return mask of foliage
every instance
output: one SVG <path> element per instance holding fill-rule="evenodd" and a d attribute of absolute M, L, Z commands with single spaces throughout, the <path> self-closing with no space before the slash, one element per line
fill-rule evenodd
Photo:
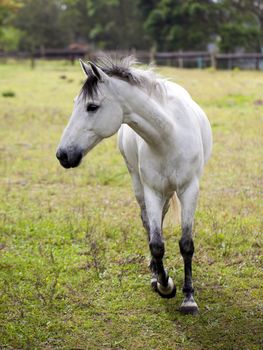
<path fill-rule="evenodd" d="M 0 49 L 13 49 L 18 40 L 20 49 L 33 51 L 37 49 L 43 50 L 47 48 L 63 48 L 73 42 L 87 43 L 103 49 L 142 49 L 147 50 L 154 48 L 161 50 L 205 50 L 210 43 L 216 43 L 221 39 L 220 50 L 227 51 L 240 47 L 248 51 L 252 50 L 260 51 L 263 44 L 263 5 L 262 1 L 238 0 L 201 0 L 110 0 L 0 0 L 0 38 L 5 34 L 4 44 Z M 3 32 L 2 26 L 8 26 L 7 30 Z M 11 24 L 17 31 L 10 31 Z"/>
<path fill-rule="evenodd" d="M 24 0 L 24 5 L 19 11 L 15 20 L 16 27 L 25 33 L 24 34 L 21 40 L 21 48 L 29 48 L 32 52 L 36 49 L 40 49 L 44 50 L 46 46 L 52 48 L 55 47 L 60 47 L 66 44 L 64 36 L 63 29 L 60 25 L 59 19 L 60 17 L 60 2 L 52 0 Z"/>
<path fill-rule="evenodd" d="M 19 0 L 0 0 L 0 25 L 3 25 L 8 19 L 10 15 L 11 14 L 15 12 L 20 6 L 21 5 L 21 1 Z"/>
<path fill-rule="evenodd" d="M 217 24 L 216 18 L 218 21 L 220 17 L 219 11 L 220 5 L 211 0 L 205 0 L 201 2 L 198 2 L 194 0 L 163 0 L 158 2 L 158 3 L 148 15 L 145 24 L 145 28 L 151 36 L 152 40 L 156 42 L 158 49 L 163 50 L 186 50 L 190 48 L 194 50 L 199 49 L 206 49 L 207 43 L 212 40 L 213 36 L 216 34 Z"/>
<path fill-rule="evenodd" d="M 246 50 L 250 52 L 257 52 L 260 48 L 260 31 L 256 26 L 247 28 L 243 26 L 239 23 L 230 23 L 223 24 L 220 31 L 221 37 L 220 47 L 222 52 L 233 52 L 237 48 Z"/>
<path fill-rule="evenodd" d="M 78 0 L 76 1 L 69 1 L 65 2 L 65 8 L 62 15 L 62 23 L 67 23 L 73 36 L 74 40 L 82 39 L 84 42 L 86 40 L 97 43 L 99 47 L 110 49 L 143 48 L 145 43 L 144 35 L 142 35 L 142 18 L 141 18 L 137 0 L 113 0 L 109 1 L 99 0 Z"/>
<path fill-rule="evenodd" d="M 0 349 L 44 349 L 137 350 L 151 349 L 202 350 L 242 349 L 257 350 L 262 347 L 262 174 L 263 140 L 261 135 L 263 106 L 262 95 L 263 76 L 257 72 L 181 70 L 162 68 L 160 73 L 183 85 L 204 108 L 212 124 L 214 140 L 213 155 L 204 173 L 195 224 L 195 251 L 193 269 L 196 299 L 200 307 L 200 314 L 194 318 L 179 315 L 178 309 L 182 300 L 183 264 L 178 245 L 180 234 L 179 229 L 169 228 L 165 229 L 166 249 L 165 265 L 177 284 L 178 294 L 174 300 L 164 300 L 150 290 L 149 251 L 127 170 L 116 146 L 116 138 L 107 139 L 88 154 L 79 168 L 66 170 L 61 167 L 55 157 L 55 150 L 72 109 L 72 100 L 80 88 L 82 74 L 79 68 L 63 63 L 40 62 L 34 70 L 19 63 L 0 65 L 0 128 L 1 151 L 0 174 Z M 6 90 L 15 91 L 16 98 L 6 100 L 1 95 Z"/>
<path fill-rule="evenodd" d="M 257 1 L 235 0 L 235 2 L 231 1 L 226 1 L 227 10 L 225 12 L 225 19 L 220 28 L 220 35 L 221 39 L 220 48 L 224 52 L 234 51 L 236 48 L 251 52 L 260 52 L 263 44 L 262 40 L 263 20 L 263 9 L 262 9 L 255 5 L 260 3 Z M 262 23 L 261 25 L 260 18 L 262 14 Z M 263 8 L 263 1 L 262 6 Z"/>
<path fill-rule="evenodd" d="M 16 12 L 21 6 L 21 2 L 18 0 L 0 0 L 0 50 L 6 51 L 13 50 L 17 49 L 19 42 L 21 34 L 19 30 L 18 29 L 13 27 L 10 23 L 12 19 L 12 18 Z"/>
<path fill-rule="evenodd" d="M 4 26 L 6 27 L 0 28 L 0 50 L 7 51 L 14 51 L 19 47 L 19 43 L 21 39 L 22 34 L 21 31 L 13 27 L 8 26 Z"/>
<path fill-rule="evenodd" d="M 263 26 L 263 1 L 261 0 L 234 0 L 234 2 L 230 0 L 226 0 L 226 3 L 233 6 L 236 10 L 238 10 L 244 14 L 248 13 L 253 14 L 260 24 L 262 30 Z"/>

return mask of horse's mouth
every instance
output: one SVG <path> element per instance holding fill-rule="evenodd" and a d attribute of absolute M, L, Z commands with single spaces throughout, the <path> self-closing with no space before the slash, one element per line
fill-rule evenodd
<path fill-rule="evenodd" d="M 60 165 L 65 168 L 67 169 L 71 168 L 70 164 L 65 162 L 60 161 Z"/>
<path fill-rule="evenodd" d="M 80 159 L 78 162 L 71 163 L 67 162 L 62 162 L 60 161 L 61 166 L 62 166 L 67 169 L 72 168 L 78 167 L 80 165 L 81 161 Z"/>

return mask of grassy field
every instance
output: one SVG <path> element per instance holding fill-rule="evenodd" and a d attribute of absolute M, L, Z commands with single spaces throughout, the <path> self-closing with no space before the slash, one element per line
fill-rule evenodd
<path fill-rule="evenodd" d="M 165 263 L 177 285 L 178 293 L 176 299 L 164 300 L 150 290 L 150 276 L 147 265 L 149 256 L 145 233 L 142 227 L 126 167 L 117 149 L 115 136 L 103 142 L 87 156 L 79 168 L 66 170 L 59 166 L 55 153 L 60 136 L 71 112 L 74 98 L 81 86 L 82 73 L 77 65 L 73 67 L 64 63 L 38 63 L 35 70 L 31 70 L 28 64 L 9 63 L 0 65 L 0 281 L 0 349 L 115 349 L 246 350 L 263 349 L 263 264 L 262 260 L 263 158 L 263 72 L 221 72 L 159 68 L 160 73 L 183 85 L 206 111 L 212 124 L 214 139 L 213 156 L 207 167 L 201 183 L 201 191 L 195 225 L 194 281 L 200 312 L 198 316 L 182 316 L 178 310 L 182 300 L 183 264 L 178 245 L 180 230 L 169 227 L 165 230 L 166 250 Z"/>

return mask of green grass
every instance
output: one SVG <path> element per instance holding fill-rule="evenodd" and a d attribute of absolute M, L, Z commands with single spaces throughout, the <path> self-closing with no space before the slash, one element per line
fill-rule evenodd
<path fill-rule="evenodd" d="M 213 156 L 207 167 L 201 183 L 201 191 L 195 225 L 194 281 L 200 314 L 195 317 L 180 315 L 178 309 L 182 300 L 183 265 L 178 246 L 180 232 L 178 228 L 165 230 L 166 254 L 165 263 L 177 285 L 178 293 L 174 300 L 163 300 L 150 290 L 148 264 L 148 246 L 126 168 L 116 146 L 116 137 L 106 140 L 90 153 L 79 168 L 67 171 L 60 167 L 55 157 L 56 146 L 70 114 L 74 98 L 81 86 L 82 73 L 78 66 L 71 66 L 64 63 L 40 62 L 35 70 L 31 70 L 28 63 L 10 63 L 0 65 L 0 275 L 0 349 L 112 349 L 252 350 L 263 348 L 262 248 L 263 128 L 263 108 L 262 104 L 263 74 L 258 72 L 221 72 L 159 68 L 160 73 L 184 85 L 207 112 L 213 128 L 214 140 Z M 6 91 L 15 92 L 13 98 L 5 98 L 1 95 Z"/>

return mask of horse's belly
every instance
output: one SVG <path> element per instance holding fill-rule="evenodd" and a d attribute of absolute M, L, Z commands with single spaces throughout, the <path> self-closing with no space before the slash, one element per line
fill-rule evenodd
<path fill-rule="evenodd" d="M 201 175 L 204 163 L 202 147 L 202 143 L 200 137 L 197 137 L 191 146 L 188 144 L 183 146 L 178 144 L 171 147 L 170 151 L 165 154 L 159 154 L 153 153 L 146 143 L 140 145 L 138 153 L 139 170 L 142 183 L 146 183 L 150 187 L 161 193 L 167 193 L 176 191 L 180 191 L 195 178 L 199 178 Z"/>
<path fill-rule="evenodd" d="M 166 193 L 175 191 L 175 189 L 176 183 L 172 183 L 169 177 L 164 174 L 153 167 L 150 167 L 145 164 L 144 165 L 140 164 L 140 176 L 142 183 L 146 185 L 151 188 L 157 192 L 162 193 Z"/>

